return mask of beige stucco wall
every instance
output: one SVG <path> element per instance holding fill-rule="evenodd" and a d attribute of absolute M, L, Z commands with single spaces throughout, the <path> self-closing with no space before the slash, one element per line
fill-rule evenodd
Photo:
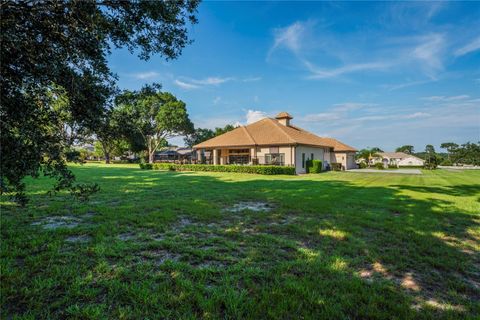
<path fill-rule="evenodd" d="M 409 158 L 405 158 L 397 162 L 398 165 L 401 166 L 423 166 L 424 164 L 424 160 L 414 157 L 407 157 Z"/>
<path fill-rule="evenodd" d="M 294 148 L 296 147 L 290 146 L 278 146 L 279 150 L 279 153 L 283 153 L 284 155 L 284 161 L 286 166 L 294 165 Z M 266 147 L 264 147 L 266 146 L 256 147 L 256 157 L 259 158 L 259 159 L 261 165 L 264 160 L 265 155 L 270 153 L 270 146 Z M 255 155 L 253 147 L 252 150 L 252 157 L 254 157 Z M 271 146 L 274 147 L 278 147 L 276 146 Z"/>
<path fill-rule="evenodd" d="M 322 160 L 324 167 L 326 164 L 326 162 L 331 163 L 331 154 L 328 150 L 328 148 L 317 147 L 301 146 L 297 146 L 295 149 L 295 161 L 296 173 L 299 174 L 306 173 L 306 168 L 302 166 L 302 154 L 305 153 L 305 161 L 310 160 L 311 157 L 312 152 L 314 156 L 313 158 L 317 160 Z M 324 159 L 326 155 L 327 159 Z"/>
<path fill-rule="evenodd" d="M 335 162 L 340 163 L 341 163 L 344 169 L 346 170 L 358 168 L 355 162 L 355 153 L 353 152 L 335 152 Z"/>

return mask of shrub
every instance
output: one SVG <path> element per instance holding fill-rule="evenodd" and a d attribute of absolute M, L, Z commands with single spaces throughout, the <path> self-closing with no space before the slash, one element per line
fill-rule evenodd
<path fill-rule="evenodd" d="M 335 171 L 341 171 L 342 169 L 342 164 L 340 163 L 334 163 L 330 164 L 332 165 L 332 170 Z"/>
<path fill-rule="evenodd" d="M 313 164 L 312 160 L 306 160 L 306 165 L 305 163 L 306 169 L 306 173 L 310 173 L 313 166 Z"/>
<path fill-rule="evenodd" d="M 377 162 L 379 163 L 375 163 L 374 167 L 375 165 L 375 169 L 376 168 L 380 170 L 383 170 L 384 168 L 384 164 L 381 162 Z"/>
<path fill-rule="evenodd" d="M 153 164 L 149 163 L 146 163 L 143 158 L 142 158 L 139 164 L 140 168 L 140 169 L 145 170 L 152 170 L 153 168 Z"/>
<path fill-rule="evenodd" d="M 154 170 L 182 171 L 193 171 L 216 172 L 230 172 L 247 173 L 269 175 L 285 174 L 286 175 L 295 175 L 295 167 L 277 166 L 265 166 L 243 165 L 245 166 L 237 165 L 214 165 L 192 164 L 182 164 L 160 163 L 156 163 L 152 166 Z"/>
<path fill-rule="evenodd" d="M 322 161 L 318 160 L 312 160 L 312 167 L 310 168 L 310 172 L 313 173 L 320 173 L 322 170 Z"/>
<path fill-rule="evenodd" d="M 359 164 L 359 168 L 362 169 L 363 169 L 367 168 L 367 164 L 364 162 L 360 162 Z"/>
<path fill-rule="evenodd" d="M 451 160 L 447 159 L 443 160 L 440 164 L 440 165 L 445 166 L 452 166 L 453 164 L 453 162 Z"/>
<path fill-rule="evenodd" d="M 397 169 L 398 168 L 397 165 L 391 164 L 389 164 L 388 167 L 390 169 Z"/>

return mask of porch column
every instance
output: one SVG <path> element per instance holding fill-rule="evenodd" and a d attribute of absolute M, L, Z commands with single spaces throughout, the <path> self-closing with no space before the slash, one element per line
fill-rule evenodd
<path fill-rule="evenodd" d="M 220 161 L 220 165 L 225 165 L 225 149 L 221 149 L 220 152 L 221 150 L 220 154 L 221 153 Z"/>
<path fill-rule="evenodd" d="M 218 149 L 213 149 L 213 163 L 214 165 L 218 165 Z"/>
<path fill-rule="evenodd" d="M 201 163 L 201 151 L 202 150 L 198 149 L 196 151 L 196 157 L 197 163 Z"/>

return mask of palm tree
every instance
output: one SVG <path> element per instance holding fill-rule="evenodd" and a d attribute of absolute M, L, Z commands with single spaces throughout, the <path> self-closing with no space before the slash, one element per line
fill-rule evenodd
<path fill-rule="evenodd" d="M 378 148 L 372 148 L 370 149 L 366 148 L 368 149 L 363 149 L 358 152 L 357 155 L 357 159 L 362 159 L 366 160 L 368 167 L 370 167 L 370 161 L 374 158 L 381 157 L 378 153 L 380 149 Z"/>

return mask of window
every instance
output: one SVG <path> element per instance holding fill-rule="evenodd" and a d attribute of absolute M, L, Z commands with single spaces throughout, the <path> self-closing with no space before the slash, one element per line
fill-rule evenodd
<path fill-rule="evenodd" d="M 305 168 L 305 153 L 302 153 L 302 168 Z"/>
<path fill-rule="evenodd" d="M 310 160 L 313 160 L 314 158 L 314 153 L 311 153 L 311 157 Z"/>
<path fill-rule="evenodd" d="M 265 155 L 265 164 L 272 165 L 284 165 L 284 158 L 285 154 L 283 153 L 271 153 Z"/>
<path fill-rule="evenodd" d="M 249 156 L 247 155 L 230 155 L 229 158 L 229 164 L 248 164 L 249 162 Z"/>

